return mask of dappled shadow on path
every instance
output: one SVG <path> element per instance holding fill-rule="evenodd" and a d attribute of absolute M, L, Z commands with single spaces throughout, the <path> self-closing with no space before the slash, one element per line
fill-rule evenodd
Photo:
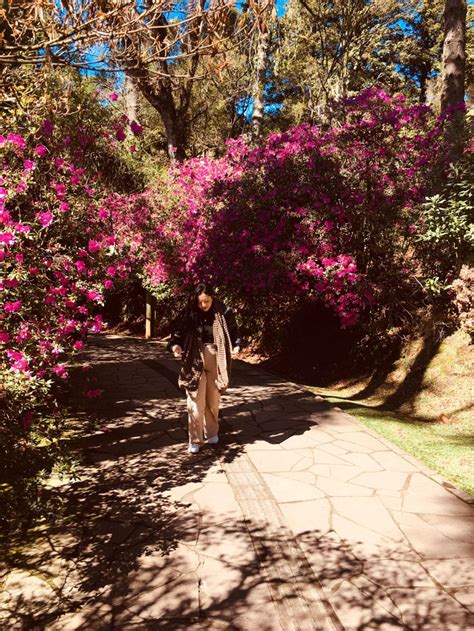
<path fill-rule="evenodd" d="M 50 598 L 56 605 L 32 606 L 36 623 L 52 621 L 63 613 L 88 607 L 90 602 L 106 600 L 123 585 L 123 578 L 138 571 L 147 558 L 162 559 L 162 570 L 167 568 L 166 559 L 199 530 L 202 519 L 199 510 L 189 511 L 188 504 L 172 499 L 169 494 L 176 488 L 201 483 L 206 477 L 222 470 L 220 462 L 230 462 L 242 452 L 243 446 L 258 436 L 269 441 L 279 442 L 294 434 L 303 432 L 312 424 L 303 408 L 287 411 L 284 423 L 275 418 L 282 409 L 278 402 L 283 393 L 270 402 L 264 414 L 262 402 L 269 379 L 260 388 L 243 384 L 234 394 L 226 395 L 220 446 L 202 450 L 198 456 L 190 456 L 185 449 L 187 443 L 185 401 L 173 382 L 173 371 L 170 367 L 166 376 L 153 370 L 157 349 L 134 340 L 99 340 L 84 356 L 94 367 L 100 387 L 105 390 L 103 398 L 87 402 L 73 392 L 72 401 L 82 419 L 93 413 L 99 416 L 97 428 L 72 440 L 70 445 L 83 458 L 78 479 L 60 487 L 64 503 L 62 514 L 37 534 L 33 531 L 27 544 L 22 537 L 6 554 L 6 567 L 20 567 L 35 573 L 51 587 Z M 16 612 L 18 627 L 32 628 L 28 603 L 20 599 L 21 605 Z M 150 369 L 144 379 L 143 366 L 144 361 Z M 300 396 L 291 393 L 296 402 Z"/>
<path fill-rule="evenodd" d="M 59 593 L 54 607 L 42 611 L 27 601 L 11 612 L 12 629 L 47 629 L 54 631 L 77 628 L 101 631 L 120 629 L 232 629 L 273 631 L 285 627 L 273 608 L 283 605 L 292 615 L 292 628 L 323 630 L 329 629 L 374 630 L 385 628 L 419 631 L 442 629 L 458 630 L 471 628 L 472 618 L 467 610 L 460 609 L 454 616 L 446 593 L 436 588 L 428 573 L 417 572 L 415 563 L 400 560 L 397 549 L 362 555 L 356 551 L 354 545 L 338 538 L 334 532 L 306 531 L 294 538 L 283 528 L 276 530 L 265 523 L 232 519 L 233 514 L 222 515 L 222 521 L 216 524 L 214 515 L 202 510 L 198 517 L 185 502 L 178 502 L 173 519 L 168 523 L 167 531 L 175 549 L 171 556 L 168 543 L 161 541 L 159 528 L 148 541 L 148 546 L 117 541 L 109 544 L 109 554 L 115 545 L 114 555 L 106 555 L 96 547 L 74 547 L 77 578 L 82 579 L 81 589 L 72 593 Z M 329 614 L 327 619 L 314 617 L 310 626 L 303 625 L 308 616 L 301 608 L 301 593 L 306 596 L 305 604 L 310 612 L 313 605 L 311 594 L 316 594 L 330 612 L 334 608 L 345 624 Z M 295 564 L 291 542 L 311 561 Z"/>
<path fill-rule="evenodd" d="M 85 357 L 95 366 L 105 397 L 88 405 L 100 414 L 100 428 L 74 439 L 74 448 L 84 457 L 78 479 L 63 486 L 64 514 L 37 532 L 30 533 L 30 542 L 9 546 L 7 565 L 34 574 L 43 585 L 34 598 L 14 598 L 7 604 L 10 628 L 61 630 L 80 628 L 91 630 L 136 629 L 255 629 L 272 631 L 281 628 L 284 615 L 290 615 L 305 628 L 341 628 L 333 609 L 356 629 L 380 629 L 385 625 L 402 629 L 468 628 L 467 610 L 458 610 L 454 620 L 451 608 L 444 606 L 446 596 L 427 575 L 406 571 L 406 561 L 395 542 L 392 548 L 365 550 L 353 542 L 344 541 L 331 529 L 307 529 L 295 536 L 284 527 L 253 515 L 243 517 L 224 471 L 226 465 L 238 463 L 255 440 L 273 445 L 308 431 L 331 414 L 331 407 L 309 394 L 259 370 L 236 371 L 236 387 L 223 397 L 222 443 L 190 457 L 184 448 L 187 443 L 185 401 L 173 384 L 176 365 L 163 355 L 159 362 L 166 370 L 154 371 L 152 363 L 161 352 L 159 347 L 130 340 L 99 339 Z M 319 610 L 315 602 L 331 601 Z M 304 626 L 306 620 L 316 620 L 314 626 Z"/>

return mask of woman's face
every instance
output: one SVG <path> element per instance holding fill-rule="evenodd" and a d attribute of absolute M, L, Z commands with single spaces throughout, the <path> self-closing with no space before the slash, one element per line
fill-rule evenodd
<path fill-rule="evenodd" d="M 198 307 L 201 311 L 206 312 L 211 308 L 213 300 L 212 297 L 204 293 L 202 293 L 198 296 L 197 301 Z"/>

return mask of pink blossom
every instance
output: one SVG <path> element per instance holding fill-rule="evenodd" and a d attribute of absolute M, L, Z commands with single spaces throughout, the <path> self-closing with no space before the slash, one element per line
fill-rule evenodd
<path fill-rule="evenodd" d="M 19 327 L 16 337 L 15 335 L 15 342 L 20 343 L 29 339 L 33 336 L 32 335 L 31 331 L 28 326 L 24 323 Z"/>
<path fill-rule="evenodd" d="M 60 212 L 65 213 L 69 211 L 70 209 L 70 205 L 68 202 L 62 201 L 59 207 Z"/>
<path fill-rule="evenodd" d="M 61 199 L 63 198 L 66 191 L 66 187 L 63 183 L 59 183 L 53 182 L 52 185 L 56 192 L 57 197 Z"/>
<path fill-rule="evenodd" d="M 0 222 L 7 225 L 11 222 L 11 216 L 9 211 L 3 210 L 1 211 L 0 212 Z"/>
<path fill-rule="evenodd" d="M 118 126 L 116 128 L 116 132 L 115 136 L 118 141 L 120 142 L 125 140 L 126 136 L 126 135 L 122 127 Z"/>
<path fill-rule="evenodd" d="M 31 172 L 32 171 L 36 168 L 36 162 L 31 160 L 25 160 L 23 164 L 25 171 Z"/>
<path fill-rule="evenodd" d="M 84 347 L 84 345 L 83 341 L 79 340 L 78 340 L 73 344 L 73 348 L 78 351 L 83 349 Z"/>
<path fill-rule="evenodd" d="M 94 301 L 98 302 L 102 300 L 102 295 L 98 292 L 94 290 L 87 290 L 86 292 L 86 296 L 87 300 L 92 301 Z"/>
<path fill-rule="evenodd" d="M 92 332 L 97 333 L 101 332 L 101 331 L 104 326 L 101 316 L 95 316 L 94 320 L 91 326 L 91 328 Z"/>
<path fill-rule="evenodd" d="M 31 231 L 31 227 L 29 224 L 25 224 L 18 222 L 19 223 L 15 223 L 15 230 L 18 232 L 27 234 L 28 233 Z"/>
<path fill-rule="evenodd" d="M 67 372 L 64 364 L 58 364 L 53 367 L 53 372 L 62 379 L 66 379 L 68 377 L 68 373 Z"/>
<path fill-rule="evenodd" d="M 7 302 L 4 305 L 4 311 L 7 313 L 18 313 L 21 309 L 22 305 L 22 301 L 20 300 L 15 300 L 17 301 Z"/>
<path fill-rule="evenodd" d="M 10 365 L 11 369 L 15 372 L 27 372 L 29 369 L 29 365 L 27 360 L 25 356 L 21 352 L 7 349 L 6 354 L 10 361 Z"/>
<path fill-rule="evenodd" d="M 43 145 L 37 145 L 34 150 L 37 155 L 41 157 L 45 157 L 46 156 L 48 152 L 47 148 Z"/>
<path fill-rule="evenodd" d="M 103 391 L 103 389 L 91 389 L 86 392 L 86 396 L 91 399 L 94 398 L 100 397 L 102 395 Z"/>
<path fill-rule="evenodd" d="M 3 343 L 8 343 L 10 340 L 11 339 L 9 334 L 5 331 L 1 329 L 0 330 L 0 342 Z"/>
<path fill-rule="evenodd" d="M 7 245 L 11 245 L 15 242 L 16 238 L 14 234 L 9 232 L 5 233 L 0 233 L 0 243 L 6 244 Z"/>
<path fill-rule="evenodd" d="M 143 131 L 143 127 L 134 120 L 133 119 L 130 123 L 130 128 L 132 132 L 135 136 L 139 136 L 142 135 Z"/>
<path fill-rule="evenodd" d="M 109 215 L 110 214 L 108 210 L 102 207 L 99 207 L 97 214 L 98 218 L 101 220 L 102 220 L 106 219 Z"/>
<path fill-rule="evenodd" d="M 18 134 L 10 133 L 7 136 L 6 140 L 12 144 L 17 145 L 20 149 L 24 149 L 26 145 L 26 142 L 24 138 Z"/>
<path fill-rule="evenodd" d="M 69 320 L 61 330 L 63 335 L 66 335 L 75 331 L 76 329 L 76 322 L 73 320 Z"/>
<path fill-rule="evenodd" d="M 100 250 L 102 248 L 101 247 L 100 243 L 95 240 L 89 240 L 88 247 L 88 249 L 90 253 L 94 253 Z"/>
<path fill-rule="evenodd" d="M 50 211 L 46 211 L 44 212 L 36 213 L 36 216 L 43 227 L 48 227 L 53 222 L 54 216 Z"/>
<path fill-rule="evenodd" d="M 109 100 L 113 102 L 117 101 L 118 100 L 118 96 L 117 93 L 114 92 L 109 95 Z"/>
<path fill-rule="evenodd" d="M 87 271 L 87 267 L 83 260 L 77 260 L 75 264 L 76 268 L 78 272 L 82 273 Z"/>

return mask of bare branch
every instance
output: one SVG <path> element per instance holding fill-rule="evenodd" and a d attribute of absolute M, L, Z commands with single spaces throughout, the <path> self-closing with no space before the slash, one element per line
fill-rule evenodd
<path fill-rule="evenodd" d="M 258 17 L 272 1 L 266 0 L 258 3 L 246 13 L 242 12 L 239 22 L 228 18 L 236 12 L 233 0 L 192 0 L 184 5 L 181 0 L 150 0 L 139 7 L 136 0 L 58 0 L 54 2 L 46 0 L 12 0 L 0 14 L 0 65 L 42 64 L 54 52 L 54 65 L 68 65 L 96 71 L 98 62 L 90 58 L 90 51 L 95 46 L 102 46 L 111 52 L 111 71 L 123 70 L 135 58 L 141 66 L 157 66 L 152 71 L 164 77 L 169 71 L 169 62 L 189 59 L 191 63 L 188 70 L 189 77 L 195 77 L 200 55 L 225 55 L 235 44 L 258 24 Z"/>

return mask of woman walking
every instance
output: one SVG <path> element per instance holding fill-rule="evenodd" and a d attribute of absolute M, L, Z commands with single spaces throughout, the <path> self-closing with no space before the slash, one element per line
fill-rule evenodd
<path fill-rule="evenodd" d="M 232 311 L 215 297 L 212 287 L 206 283 L 200 283 L 194 289 L 190 297 L 187 308 L 178 317 L 174 324 L 168 348 L 176 357 L 181 359 L 181 367 L 178 382 L 179 386 L 186 391 L 187 397 L 189 443 L 188 448 L 189 453 L 196 454 L 204 443 L 215 444 L 219 441 L 218 435 L 219 429 L 218 418 L 221 393 L 225 391 L 229 384 L 231 365 L 231 358 L 239 352 L 241 345 L 240 334 Z"/>

